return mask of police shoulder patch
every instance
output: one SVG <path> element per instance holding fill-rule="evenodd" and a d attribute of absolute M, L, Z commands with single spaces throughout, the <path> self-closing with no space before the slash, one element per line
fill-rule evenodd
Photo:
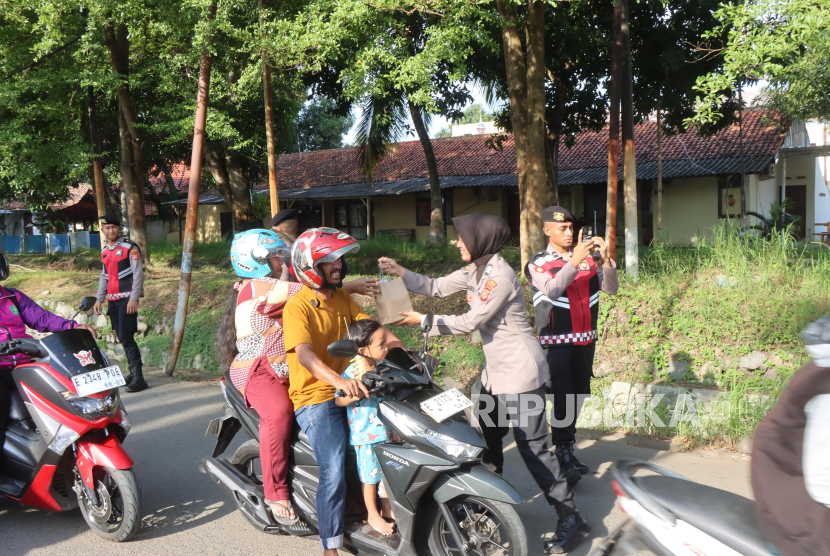
<path fill-rule="evenodd" d="M 135 260 L 139 260 L 140 256 L 139 252 L 137 250 L 133 250 L 131 254 L 132 259 Z"/>
<path fill-rule="evenodd" d="M 472 295 L 469 291 L 466 296 L 466 300 L 469 305 L 471 303 L 473 298 L 472 299 Z"/>
<path fill-rule="evenodd" d="M 489 298 L 493 291 L 496 287 L 497 283 L 494 279 L 490 279 L 485 285 L 479 297 L 482 302 L 486 302 Z"/>

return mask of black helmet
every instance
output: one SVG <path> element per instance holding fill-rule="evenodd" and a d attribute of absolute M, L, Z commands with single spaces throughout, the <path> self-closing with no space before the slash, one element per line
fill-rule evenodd
<path fill-rule="evenodd" d="M 8 278 L 10 273 L 9 269 L 9 265 L 7 260 L 4 254 L 0 251 L 0 281 L 4 281 Z"/>

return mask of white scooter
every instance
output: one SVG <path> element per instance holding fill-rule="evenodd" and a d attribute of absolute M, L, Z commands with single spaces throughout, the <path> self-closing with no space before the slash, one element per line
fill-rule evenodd
<path fill-rule="evenodd" d="M 773 556 L 755 520 L 755 505 L 753 501 L 735 494 L 696 483 L 668 470 L 646 462 L 634 460 L 621 460 L 612 467 L 612 487 L 617 495 L 621 508 L 630 519 L 599 544 L 588 556 L 626 556 L 645 550 L 660 556 Z M 657 475 L 633 476 L 637 470 L 649 470 Z"/>

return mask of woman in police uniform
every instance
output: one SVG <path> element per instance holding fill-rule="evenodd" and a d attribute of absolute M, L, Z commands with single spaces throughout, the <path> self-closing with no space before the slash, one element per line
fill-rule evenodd
<path fill-rule="evenodd" d="M 482 392 L 476 412 L 488 448 L 484 460 L 494 465 L 497 473 L 501 474 L 504 460 L 502 442 L 512 422 L 518 449 L 526 465 L 549 502 L 557 509 L 559 516 L 556 536 L 544 544 L 547 551 L 560 553 L 568 551 L 586 524 L 575 508 L 572 491 L 560 472 L 559 460 L 551 453 L 545 409 L 545 386 L 548 379 L 548 369 L 544 354 L 527 320 L 524 293 L 514 271 L 498 252 L 510 238 L 509 225 L 501 218 L 480 212 L 454 218 L 452 222 L 458 236 L 458 248 L 467 266 L 445 277 L 435 279 L 426 277 L 406 269 L 389 258 L 380 258 L 384 272 L 401 277 L 409 291 L 441 298 L 464 290 L 470 310 L 465 315 L 436 315 L 430 336 L 469 334 L 478 329 L 481 333 L 485 362 L 482 378 Z M 401 326 L 421 324 L 423 314 L 412 312 L 402 314 Z M 518 414 L 519 407 L 525 412 L 522 416 Z"/>

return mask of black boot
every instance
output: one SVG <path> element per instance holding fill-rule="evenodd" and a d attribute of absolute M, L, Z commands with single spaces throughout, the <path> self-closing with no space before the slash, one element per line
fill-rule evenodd
<path fill-rule="evenodd" d="M 124 388 L 129 387 L 135 379 L 135 374 L 133 368 L 130 368 L 130 372 L 129 373 L 125 378 L 125 383 Z"/>
<path fill-rule="evenodd" d="M 581 475 L 585 475 L 589 473 L 589 466 L 577 459 L 573 447 L 573 443 L 570 448 L 571 450 L 571 457 L 574 467 L 579 471 Z"/>
<path fill-rule="evenodd" d="M 566 480 L 570 486 L 575 485 L 581 478 L 581 472 L 575 467 L 572 449 L 570 445 L 557 445 L 555 451 L 560 467 L 562 475 Z"/>
<path fill-rule="evenodd" d="M 580 514 L 574 509 L 568 516 L 559 518 L 556 532 L 554 537 L 544 542 L 544 549 L 546 553 L 563 554 L 571 551 L 580 539 L 590 531 L 590 529 Z"/>
<path fill-rule="evenodd" d="M 147 388 L 148 386 L 143 376 L 143 372 L 142 367 L 136 367 L 134 371 L 134 378 L 132 382 L 126 387 L 126 391 L 132 393 L 141 391 Z"/>

